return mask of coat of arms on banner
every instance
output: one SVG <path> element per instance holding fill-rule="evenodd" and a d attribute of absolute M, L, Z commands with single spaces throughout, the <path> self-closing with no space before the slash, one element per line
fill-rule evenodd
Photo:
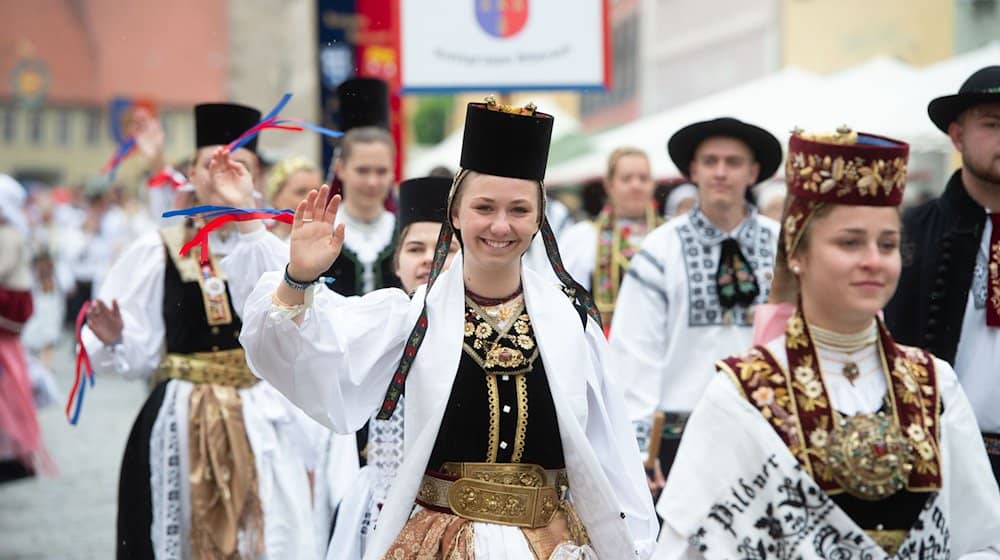
<path fill-rule="evenodd" d="M 528 14 L 528 0 L 474 0 L 477 18 L 481 28 L 494 37 L 505 38 L 513 36 L 522 30 L 527 20 Z"/>

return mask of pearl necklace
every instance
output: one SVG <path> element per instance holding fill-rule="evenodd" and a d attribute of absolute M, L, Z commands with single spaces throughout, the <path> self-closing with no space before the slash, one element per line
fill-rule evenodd
<path fill-rule="evenodd" d="M 840 360 L 835 358 L 830 360 L 843 364 L 842 374 L 846 377 L 852 386 L 862 373 L 858 365 L 857 355 L 874 345 L 878 338 L 877 323 L 873 320 L 870 326 L 859 332 L 842 334 L 810 324 L 809 329 L 817 349 L 822 349 L 845 355 L 846 359 Z"/>

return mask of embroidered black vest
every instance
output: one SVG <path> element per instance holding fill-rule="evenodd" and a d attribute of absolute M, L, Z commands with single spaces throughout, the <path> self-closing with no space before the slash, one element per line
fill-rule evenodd
<path fill-rule="evenodd" d="M 236 349 L 240 347 L 238 338 L 242 324 L 236 312 L 231 312 L 232 320 L 229 324 L 209 326 L 201 289 L 197 280 L 184 280 L 175 260 L 194 258 L 178 256 L 169 241 L 165 241 L 167 256 L 165 263 L 163 309 L 166 348 L 166 352 L 183 354 Z M 232 311 L 233 307 L 227 282 L 226 287 L 226 300 Z M 165 239 L 169 236 L 169 231 L 163 231 Z"/>
<path fill-rule="evenodd" d="M 360 261 L 355 253 L 345 246 L 338 257 L 323 276 L 335 279 L 332 284 L 328 283 L 328 288 L 344 296 L 362 295 L 364 266 Z M 373 290 L 390 287 L 402 287 L 395 273 L 393 259 L 396 242 L 394 241 L 384 248 L 376 258 L 373 265 L 375 278 Z"/>

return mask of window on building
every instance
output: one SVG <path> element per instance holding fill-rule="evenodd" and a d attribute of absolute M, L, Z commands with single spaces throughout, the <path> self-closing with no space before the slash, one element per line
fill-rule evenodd
<path fill-rule="evenodd" d="M 94 145 L 100 143 L 102 118 L 100 109 L 92 109 L 87 112 L 86 133 L 86 141 L 88 145 Z"/>
<path fill-rule="evenodd" d="M 72 113 L 70 109 L 63 109 L 59 111 L 57 121 L 57 143 L 62 146 L 67 146 L 71 144 L 72 134 Z"/>
<path fill-rule="evenodd" d="M 39 145 L 43 143 L 44 139 L 44 127 L 43 110 L 36 110 L 28 113 L 28 136 L 29 140 L 32 144 Z"/>
<path fill-rule="evenodd" d="M 0 126 L 2 126 L 2 136 L 4 141 L 9 143 L 16 140 L 16 113 L 14 107 L 5 107 L 2 112 L 2 117 L 0 117 Z"/>

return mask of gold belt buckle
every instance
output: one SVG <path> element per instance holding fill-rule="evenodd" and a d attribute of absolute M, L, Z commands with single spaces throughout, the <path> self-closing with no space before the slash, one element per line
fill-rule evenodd
<path fill-rule="evenodd" d="M 469 520 L 524 527 L 535 528 L 547 526 L 557 510 L 559 501 L 555 488 L 549 486 L 541 487 L 514 486 L 465 478 L 461 478 L 451 484 L 447 495 L 449 507 L 458 515 Z"/>
<path fill-rule="evenodd" d="M 540 466 L 536 464 L 506 463 L 447 462 L 442 465 L 442 473 L 467 479 L 471 479 L 508 486 L 518 486 L 539 488 L 548 484 L 546 471 Z"/>

